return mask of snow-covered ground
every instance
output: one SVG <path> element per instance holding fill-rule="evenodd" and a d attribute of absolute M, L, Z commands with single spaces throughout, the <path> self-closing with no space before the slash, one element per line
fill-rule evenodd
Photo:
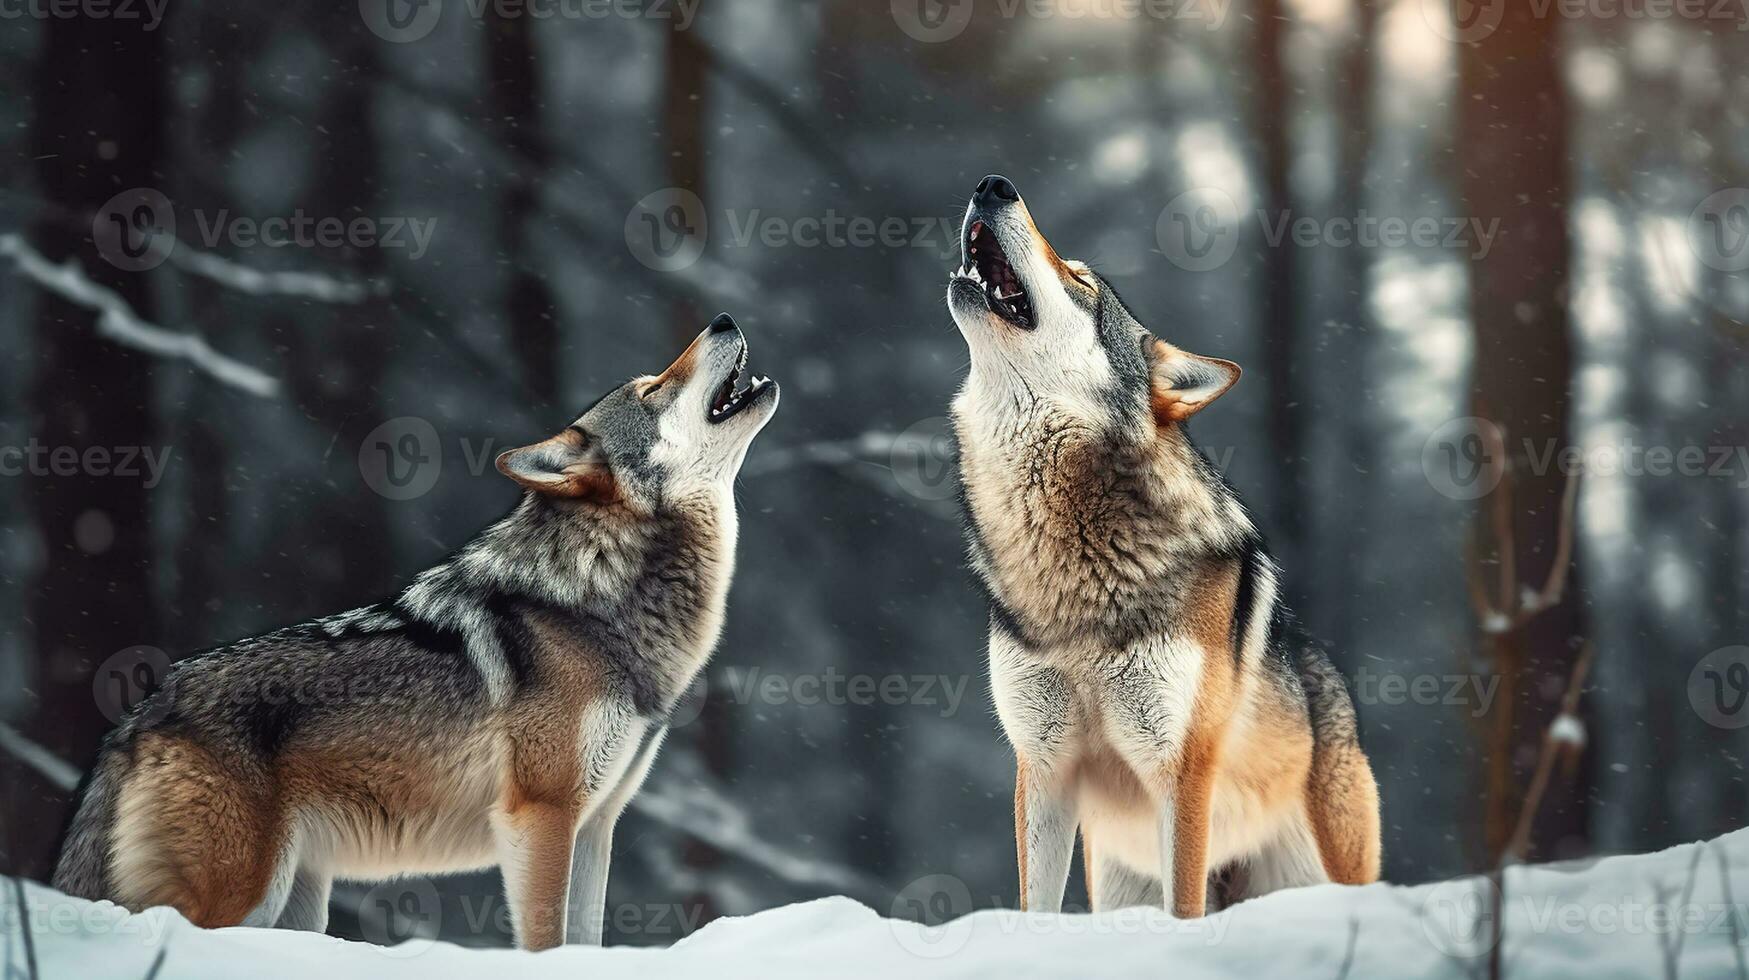
<path fill-rule="evenodd" d="M 675 976 L 777 980 L 788 977 L 989 977 L 1044 976 L 1413 978 L 1488 976 L 1493 903 L 1486 880 L 1472 878 L 1415 887 L 1309 888 L 1263 897 L 1202 920 L 1179 922 L 1155 910 L 1134 909 L 1096 915 L 1025 915 L 1012 911 L 981 911 L 932 928 L 888 917 L 846 898 L 829 898 L 714 922 L 669 948 L 560 949 L 538 955 L 419 941 L 387 949 L 313 934 L 241 928 L 201 931 L 162 907 L 137 915 L 26 885 L 37 978 L 146 978 L 162 955 L 157 978 L 311 977 L 327 980 L 424 980 L 453 977 L 649 978 Z M 1502 974 L 1514 978 L 1632 977 L 1749 978 L 1744 966 L 1749 932 L 1749 830 L 1710 842 L 1584 864 L 1515 868 L 1506 877 Z M 966 896 L 964 886 L 946 875 L 915 881 L 894 903 L 895 910 L 953 907 Z M 5 977 L 27 977 L 16 890 L 7 888 L 1 954 Z"/>

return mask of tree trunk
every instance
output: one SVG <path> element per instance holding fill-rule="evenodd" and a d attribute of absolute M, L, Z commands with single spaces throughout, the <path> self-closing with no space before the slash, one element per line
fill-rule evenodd
<path fill-rule="evenodd" d="M 1567 446 L 1573 357 L 1567 313 L 1569 176 L 1567 169 L 1567 112 L 1558 61 L 1558 18 L 1536 17 L 1528 4 L 1510 4 L 1497 31 L 1479 42 L 1460 45 L 1457 141 L 1464 215 L 1484 221 L 1500 219 L 1499 233 L 1491 254 L 1470 265 L 1470 302 L 1475 341 L 1471 399 L 1473 415 L 1490 420 L 1502 430 L 1513 461 L 1517 526 L 1513 547 L 1520 581 L 1539 585 L 1549 571 L 1560 524 L 1564 477 L 1556 466 L 1533 472 L 1524 453 Z M 1509 835 L 1541 740 L 1554 715 L 1584 629 L 1578 583 L 1569 581 L 1567 600 L 1492 644 L 1502 684 L 1485 756 L 1484 829 L 1489 854 L 1497 854 Z M 1544 858 L 1583 848 L 1589 840 L 1585 763 L 1572 779 L 1551 784 L 1531 838 Z M 1491 500 L 1478 501 L 1485 515 Z"/>
<path fill-rule="evenodd" d="M 670 28 L 666 35 L 665 86 L 661 110 L 669 186 L 690 191 L 702 200 L 706 197 L 706 148 L 705 113 L 707 90 L 707 58 L 696 30 L 679 30 Z M 685 290 L 676 290 L 670 311 L 672 336 L 677 343 L 686 344 L 703 328 L 706 314 Z"/>
<path fill-rule="evenodd" d="M 1298 362 L 1302 354 L 1295 310 L 1296 246 L 1289 237 L 1264 248 L 1257 316 L 1265 342 L 1265 363 L 1270 395 L 1268 422 L 1270 443 L 1275 459 L 1275 539 L 1279 555 L 1288 569 L 1302 568 L 1307 482 L 1304 471 L 1302 418 L 1305 408 L 1298 392 Z M 1274 218 L 1292 209 L 1292 87 L 1283 49 L 1289 23 L 1281 0 L 1259 0 L 1253 41 L 1255 82 L 1253 110 L 1258 137 L 1263 200 L 1261 204 Z M 1302 590 L 1289 588 L 1303 601 Z"/>
<path fill-rule="evenodd" d="M 40 534 L 42 566 L 30 589 L 27 611 L 35 637 L 35 673 L 23 681 L 37 692 L 36 709 L 22 724 L 25 734 L 63 758 L 84 765 L 110 722 L 93 693 L 93 671 L 118 650 L 161 642 L 155 605 L 149 494 L 139 479 L 87 471 L 31 477 L 27 494 Z M 43 19 L 32 152 L 47 214 L 32 230 L 33 243 L 53 262 L 74 261 L 91 279 L 116 292 L 144 317 L 153 315 L 146 273 L 123 271 L 99 256 L 90 239 L 91 219 L 115 193 L 161 183 L 162 136 L 159 129 L 167 99 L 163 31 L 141 31 L 134 21 L 85 17 Z M 155 446 L 153 358 L 98 336 L 92 312 L 45 293 L 39 297 L 36 318 L 36 384 L 31 394 L 32 436 L 49 450 Z M 9 758 L 0 757 L 0 783 L 7 785 L 0 822 L 0 864 L 6 873 L 46 879 L 73 799 Z"/>
<path fill-rule="evenodd" d="M 554 301 L 532 241 L 533 223 L 539 214 L 538 188 L 550 163 L 542 132 L 540 78 L 533 34 L 537 22 L 529 16 L 501 17 L 494 13 L 487 23 L 486 36 L 490 121 L 488 128 L 509 151 L 509 157 L 518 172 L 508 175 L 502 210 L 500 250 L 509 268 L 505 280 L 508 335 L 535 404 L 528 407 L 544 416 L 557 404 L 560 396 L 559 332 Z"/>
<path fill-rule="evenodd" d="M 665 87 L 661 109 L 669 186 L 690 191 L 702 200 L 706 199 L 705 108 L 707 91 L 706 56 L 696 30 L 678 30 L 670 27 L 666 35 Z M 732 721 L 725 698 L 708 694 L 697 722 L 694 746 L 709 774 L 726 781 L 730 771 Z M 670 318 L 673 351 L 677 351 L 703 329 L 706 311 L 700 309 L 687 290 L 676 290 L 671 301 Z M 723 856 L 718 849 L 701 840 L 693 839 L 687 842 L 684 863 L 706 874 L 721 864 Z M 699 923 L 714 919 L 720 912 L 707 889 L 701 888 L 687 897 L 687 904 L 700 908 Z"/>

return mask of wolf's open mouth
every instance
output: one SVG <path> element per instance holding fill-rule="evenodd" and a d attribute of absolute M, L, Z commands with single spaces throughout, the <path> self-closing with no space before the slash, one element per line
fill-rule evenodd
<path fill-rule="evenodd" d="M 1027 295 L 992 230 L 981 220 L 974 219 L 969 228 L 964 245 L 965 264 L 959 273 L 982 286 L 988 307 L 1000 317 L 1026 330 L 1033 327 L 1033 308 Z"/>
<path fill-rule="evenodd" d="M 720 423 L 731 417 L 753 402 L 759 395 L 772 386 L 772 382 L 763 376 L 755 375 L 747 387 L 738 390 L 737 386 L 748 359 L 748 348 L 743 342 L 736 362 L 711 401 L 707 422 Z"/>

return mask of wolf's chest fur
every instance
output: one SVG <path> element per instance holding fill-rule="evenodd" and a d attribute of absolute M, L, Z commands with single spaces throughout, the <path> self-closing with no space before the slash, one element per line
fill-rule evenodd
<path fill-rule="evenodd" d="M 1200 632 L 1197 584 L 1229 566 L 1248 523 L 1238 507 L 1196 479 L 1168 477 L 1181 462 L 1172 456 L 1196 450 L 1161 440 L 1130 441 L 1079 421 L 1069 413 L 1044 408 L 1027 418 L 992 425 L 960 413 L 958 424 L 972 566 L 991 592 L 998 624 L 1031 646 L 1085 645 L 1116 651 L 1145 637 Z"/>

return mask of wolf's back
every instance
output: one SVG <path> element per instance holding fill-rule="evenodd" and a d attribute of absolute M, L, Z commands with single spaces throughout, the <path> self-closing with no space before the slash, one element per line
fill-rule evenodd
<path fill-rule="evenodd" d="M 60 856 L 51 883 L 58 890 L 69 895 L 94 900 L 110 898 L 109 859 L 118 793 L 128 766 L 127 755 L 106 745 L 93 769 L 87 776 L 79 804 L 64 839 Z"/>

